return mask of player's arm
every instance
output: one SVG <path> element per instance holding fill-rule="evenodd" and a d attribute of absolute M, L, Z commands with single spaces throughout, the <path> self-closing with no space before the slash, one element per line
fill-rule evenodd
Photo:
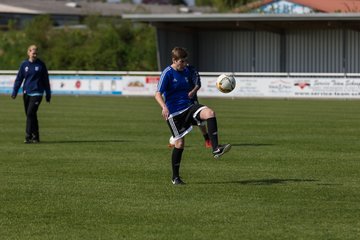
<path fill-rule="evenodd" d="M 188 94 L 188 95 L 190 99 L 194 97 L 199 89 L 200 89 L 200 86 L 196 85 Z"/>
<path fill-rule="evenodd" d="M 190 99 L 194 97 L 197 93 L 198 91 L 201 87 L 201 82 L 199 72 L 194 68 L 191 70 L 193 71 L 192 74 L 192 78 L 191 80 L 195 86 L 189 93 L 188 95 Z"/>
<path fill-rule="evenodd" d="M 162 109 L 162 115 L 165 120 L 167 120 L 169 115 L 169 111 L 164 100 L 163 95 L 166 92 L 169 80 L 170 76 L 169 78 L 168 72 L 163 72 L 160 77 L 159 84 L 158 82 L 157 90 L 155 94 L 155 98 L 158 103 Z"/>
<path fill-rule="evenodd" d="M 165 120 L 167 120 L 169 115 L 169 111 L 164 101 L 161 93 L 157 91 L 155 95 L 155 98 L 158 103 L 162 109 L 162 115 Z"/>
<path fill-rule="evenodd" d="M 49 76 L 48 71 L 45 64 L 44 63 L 43 76 L 42 81 L 43 79 L 45 89 L 46 97 L 45 97 L 47 102 L 50 103 L 51 97 L 51 92 Z"/>
<path fill-rule="evenodd" d="M 23 69 L 22 65 L 21 65 L 15 80 L 14 82 L 13 91 L 11 95 L 11 98 L 15 99 L 22 84 L 24 79 L 24 75 L 22 69 Z"/>

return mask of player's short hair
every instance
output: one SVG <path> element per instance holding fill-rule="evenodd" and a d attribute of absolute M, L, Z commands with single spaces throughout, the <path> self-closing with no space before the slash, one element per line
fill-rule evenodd
<path fill-rule="evenodd" d="M 180 47 L 176 47 L 172 49 L 171 56 L 173 60 L 186 59 L 188 55 L 188 54 L 185 48 Z"/>
<path fill-rule="evenodd" d="M 28 47 L 28 52 L 32 49 L 36 49 L 37 51 L 38 47 L 35 45 L 33 44 Z"/>

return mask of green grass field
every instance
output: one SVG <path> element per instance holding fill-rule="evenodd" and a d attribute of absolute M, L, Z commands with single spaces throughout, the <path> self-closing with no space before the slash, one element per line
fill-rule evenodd
<path fill-rule="evenodd" d="M 51 105 L 43 102 L 38 113 L 42 143 L 35 145 L 23 144 L 25 121 L 21 96 L 14 101 L 8 96 L 1 95 L 0 103 L 0 239 L 67 239 L 177 239 L 181 240 L 196 239 L 244 239 L 248 240 L 311 239 L 360 239 L 360 101 L 304 100 L 201 99 L 206 104 L 217 112 L 220 141 L 232 143 L 233 149 L 219 160 L 213 159 L 210 151 L 204 148 L 202 137 L 197 128 L 186 137 L 186 148 L 183 156 L 181 175 L 187 186 L 173 186 L 170 181 L 171 173 L 170 156 L 172 151 L 167 148 L 169 131 L 161 116 L 161 112 L 154 98 L 96 97 L 54 96 Z"/>

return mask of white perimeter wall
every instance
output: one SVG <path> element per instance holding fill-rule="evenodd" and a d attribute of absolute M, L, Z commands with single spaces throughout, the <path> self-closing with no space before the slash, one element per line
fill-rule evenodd
<path fill-rule="evenodd" d="M 200 73 L 201 77 L 202 87 L 197 94 L 201 97 L 228 97 L 232 98 L 241 97 L 272 98 L 324 98 L 347 99 L 360 99 L 360 74 L 350 74 L 346 75 L 340 74 L 298 74 L 294 73 L 290 74 L 274 73 L 232 73 L 235 77 L 237 82 L 235 90 L 231 93 L 225 94 L 218 91 L 215 86 L 217 76 L 222 73 Z M 53 94 L 70 95 L 111 95 L 134 96 L 154 96 L 159 78 L 160 72 L 110 72 L 58 71 L 50 71 L 50 81 Z M 0 71 L 0 94 L 11 94 L 16 75 L 16 71 Z"/>

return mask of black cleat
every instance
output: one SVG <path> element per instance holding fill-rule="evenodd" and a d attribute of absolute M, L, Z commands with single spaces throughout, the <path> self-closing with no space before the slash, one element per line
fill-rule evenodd
<path fill-rule="evenodd" d="M 180 177 L 175 177 L 177 178 L 172 179 L 172 184 L 175 185 L 183 185 L 186 183 L 182 181 Z"/>
<path fill-rule="evenodd" d="M 213 151 L 213 155 L 215 159 L 219 158 L 220 157 L 231 149 L 231 145 L 229 144 L 225 144 L 223 145 L 219 145 L 215 151 Z"/>
<path fill-rule="evenodd" d="M 31 139 L 33 143 L 39 143 L 40 141 L 39 134 L 38 133 L 36 134 L 32 134 L 32 138 Z"/>

